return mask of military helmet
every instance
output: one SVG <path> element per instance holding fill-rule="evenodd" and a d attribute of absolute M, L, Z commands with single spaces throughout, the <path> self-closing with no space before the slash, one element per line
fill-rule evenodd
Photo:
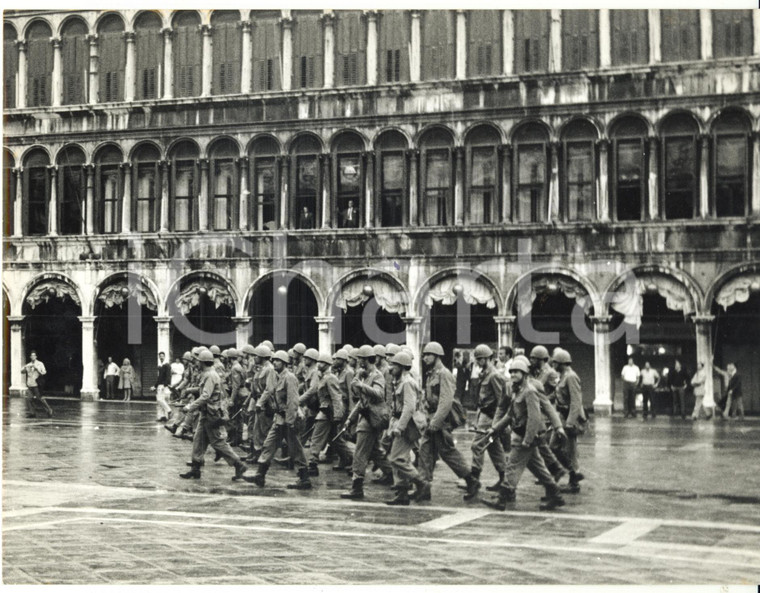
<path fill-rule="evenodd" d="M 375 356 L 374 348 L 369 345 L 362 345 L 355 354 L 359 358 L 369 358 Z"/>
<path fill-rule="evenodd" d="M 243 346 L 241 350 L 243 354 L 249 355 L 253 355 L 255 354 L 255 350 L 253 346 L 248 343 Z"/>
<path fill-rule="evenodd" d="M 290 364 L 290 359 L 287 353 L 288 352 L 286 352 L 282 350 L 277 350 L 272 356 L 273 359 L 282 361 L 286 364 Z"/>
<path fill-rule="evenodd" d="M 220 347 L 216 345 L 212 345 L 207 349 L 215 356 L 219 356 L 221 353 Z"/>
<path fill-rule="evenodd" d="M 571 364 L 572 362 L 571 356 L 569 352 L 563 349 L 559 349 L 554 355 L 553 359 L 555 363 L 560 364 Z"/>
<path fill-rule="evenodd" d="M 536 345 L 531 351 L 529 357 L 544 360 L 549 360 L 549 352 L 545 347 L 541 345 Z"/>
<path fill-rule="evenodd" d="M 262 343 L 258 346 L 253 349 L 253 355 L 264 358 L 272 358 L 272 350 Z"/>
<path fill-rule="evenodd" d="M 221 357 L 223 358 L 227 358 L 229 353 L 229 349 L 225 349 L 221 351 Z"/>
<path fill-rule="evenodd" d="M 488 345 L 484 344 L 479 344 L 474 350 L 473 355 L 476 359 L 481 358 L 486 358 L 490 359 L 493 355 L 493 351 Z"/>
<path fill-rule="evenodd" d="M 325 353 L 320 353 L 319 355 L 318 362 L 322 363 L 326 363 L 330 365 L 334 364 L 333 363 L 333 358 L 334 357 L 329 354 Z"/>
<path fill-rule="evenodd" d="M 339 360 L 348 361 L 349 357 L 347 353 L 344 349 L 338 349 L 333 356 L 333 360 Z"/>
<path fill-rule="evenodd" d="M 293 359 L 295 355 L 295 353 L 294 349 L 290 348 L 291 349 L 288 349 L 287 353 L 290 358 Z"/>
<path fill-rule="evenodd" d="M 315 361 L 318 361 L 319 357 L 319 352 L 314 348 L 310 348 L 304 351 L 303 355 L 306 359 L 307 358 L 311 359 Z"/>
<path fill-rule="evenodd" d="M 182 359 L 185 360 L 192 360 L 193 356 L 192 356 L 191 352 L 187 351 L 182 355 Z"/>
<path fill-rule="evenodd" d="M 390 357 L 391 357 L 400 351 L 400 346 L 397 345 L 392 343 L 389 343 L 386 347 L 386 355 Z"/>
<path fill-rule="evenodd" d="M 198 356 L 198 360 L 205 363 L 208 362 L 213 362 L 214 360 L 214 356 L 210 350 L 206 349 L 206 350 L 201 351 Z"/>
<path fill-rule="evenodd" d="M 396 353 L 391 360 L 391 364 L 395 364 L 399 365 L 408 369 L 411 368 L 413 363 L 412 358 L 409 354 L 403 351 L 399 351 L 401 352 Z"/>
<path fill-rule="evenodd" d="M 196 346 L 191 349 L 192 356 L 197 357 L 198 353 L 201 351 L 202 347 Z"/>
<path fill-rule="evenodd" d="M 523 362 L 526 366 L 530 367 L 530 363 L 528 358 L 524 355 L 521 354 L 514 357 L 511 363 L 512 364 L 513 364 L 518 361 Z"/>
<path fill-rule="evenodd" d="M 227 352 L 227 357 L 230 358 L 238 358 L 240 355 L 240 351 L 235 348 L 229 348 Z"/>
<path fill-rule="evenodd" d="M 385 357 L 386 355 L 386 347 L 380 344 L 376 344 L 373 348 L 375 355 Z"/>
<path fill-rule="evenodd" d="M 274 352 L 274 346 L 272 342 L 268 340 L 264 340 L 259 344 L 267 347 L 271 350 L 270 351 Z"/>
<path fill-rule="evenodd" d="M 306 346 L 302 343 L 298 343 L 293 346 L 293 349 L 297 354 L 302 355 L 304 354 L 306 350 Z"/>
<path fill-rule="evenodd" d="M 445 355 L 443 348 L 439 342 L 432 341 L 425 346 L 423 350 L 423 354 L 433 354 L 442 357 Z"/>
<path fill-rule="evenodd" d="M 527 375 L 529 374 L 529 365 L 525 361 L 521 360 L 513 360 L 510 366 L 510 373 L 513 371 L 520 371 Z"/>
<path fill-rule="evenodd" d="M 401 346 L 400 347 L 400 352 L 406 352 L 413 360 L 414 358 L 414 353 L 410 346 L 409 346 L 405 344 Z"/>

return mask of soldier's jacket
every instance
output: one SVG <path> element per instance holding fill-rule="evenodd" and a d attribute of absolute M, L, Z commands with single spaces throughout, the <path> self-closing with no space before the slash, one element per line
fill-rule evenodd
<path fill-rule="evenodd" d="M 239 389 L 244 385 L 245 379 L 245 374 L 243 368 L 237 359 L 232 365 L 228 374 L 227 382 L 230 391 L 230 395 L 233 401 L 237 399 Z"/>
<path fill-rule="evenodd" d="M 351 384 L 351 390 L 359 400 L 349 415 L 348 422 L 351 423 L 361 415 L 357 428 L 357 432 L 374 430 L 367 419 L 367 414 L 378 417 L 388 415 L 388 407 L 385 398 L 385 381 L 381 372 L 373 367 L 368 371 L 361 370 L 355 374 Z"/>
<path fill-rule="evenodd" d="M 188 386 L 183 389 L 182 394 L 182 399 L 192 399 L 198 396 L 200 391 L 201 378 L 205 375 L 203 371 L 195 367 L 191 368 L 191 375 L 189 381 Z"/>
<path fill-rule="evenodd" d="M 504 396 L 506 385 L 506 381 L 503 375 L 495 370 L 495 368 L 490 364 L 480 373 L 479 396 L 479 400 L 478 404 L 480 411 L 489 416 L 494 417 L 498 406 Z"/>
<path fill-rule="evenodd" d="M 544 363 L 542 368 L 536 373 L 536 378 L 542 386 L 544 393 L 548 396 L 550 400 L 554 400 L 554 394 L 560 378 L 559 373 L 548 364 Z"/>
<path fill-rule="evenodd" d="M 385 388 L 385 395 L 386 401 L 391 407 L 393 399 L 395 386 L 394 383 L 394 379 L 390 371 L 389 365 L 386 365 L 386 369 L 382 370 L 379 365 L 377 367 L 379 371 L 383 373 L 384 378 L 386 387 Z"/>
<path fill-rule="evenodd" d="M 305 374 L 306 370 L 303 357 L 302 356 L 294 366 L 292 370 L 297 380 L 299 388 L 299 393 L 303 393 L 305 380 Z"/>
<path fill-rule="evenodd" d="M 319 410 L 315 420 L 325 420 L 342 419 L 345 413 L 343 401 L 343 395 L 339 385 L 338 377 L 328 369 L 322 375 L 319 381 L 317 394 L 319 405 Z"/>
<path fill-rule="evenodd" d="M 350 387 L 354 374 L 354 369 L 347 364 L 346 363 L 337 376 L 339 387 L 342 393 L 343 409 L 344 410 L 343 414 L 340 418 L 336 417 L 335 419 L 342 419 L 349 410 L 352 403 L 350 395 L 351 392 Z"/>
<path fill-rule="evenodd" d="M 523 443 L 533 444 L 538 436 L 545 432 L 545 426 L 543 420 L 538 393 L 529 381 L 525 381 L 521 389 L 514 395 L 512 405 L 506 419 L 510 419 L 512 424 L 512 430 L 523 438 Z"/>
<path fill-rule="evenodd" d="M 558 413 L 555 407 L 544 392 L 542 384 L 536 379 L 532 377 L 526 377 L 526 381 L 533 389 L 536 393 L 539 401 L 541 411 L 545 425 L 550 425 L 556 429 L 562 427 L 562 422 Z M 497 410 L 493 420 L 492 427 L 497 432 L 503 429 L 510 421 L 512 417 L 508 413 L 513 397 L 511 382 L 509 382 L 503 399 Z"/>
<path fill-rule="evenodd" d="M 275 408 L 275 423 L 279 425 L 286 424 L 293 426 L 297 420 L 298 402 L 298 382 L 293 372 L 285 368 L 277 375 L 277 381 L 274 390 L 273 397 Z"/>
<path fill-rule="evenodd" d="M 413 420 L 414 414 L 418 408 L 418 400 L 421 390 L 409 372 L 403 372 L 400 378 L 395 383 L 391 408 L 392 422 L 391 427 L 395 426 L 401 433 L 406 432 L 407 436 L 413 440 L 419 437 L 420 432 L 424 426 L 418 428 Z M 406 430 L 412 427 L 417 428 L 417 432 Z"/>
<path fill-rule="evenodd" d="M 318 399 L 317 394 L 320 381 L 322 375 L 319 370 L 316 363 L 304 371 L 304 381 L 302 389 L 300 392 L 302 394 L 299 400 L 299 405 L 303 406 L 307 406 L 309 410 L 314 411 L 318 408 Z"/>
<path fill-rule="evenodd" d="M 579 377 L 572 368 L 567 368 L 561 377 L 556 391 L 558 409 L 565 418 L 565 426 L 580 431 L 585 429 L 586 416 L 583 407 L 581 384 Z"/>
<path fill-rule="evenodd" d="M 224 382 L 226 379 L 227 374 L 227 370 L 224 364 L 220 358 L 215 357 L 213 367 L 217 373 L 221 381 Z"/>
<path fill-rule="evenodd" d="M 254 403 L 266 410 L 270 410 L 274 409 L 274 404 L 272 401 L 272 396 L 277 385 L 278 376 L 271 362 L 265 359 L 264 363 L 258 366 L 252 380 L 251 387 L 252 394 L 250 408 L 251 410 Z"/>
<path fill-rule="evenodd" d="M 200 411 L 202 420 L 211 412 L 219 413 L 221 409 L 223 392 L 221 379 L 215 369 L 212 367 L 202 373 L 200 380 L 200 393 L 199 397 L 187 405 L 189 412 Z"/>
<path fill-rule="evenodd" d="M 427 374 L 425 394 L 425 407 L 429 416 L 429 427 L 431 431 L 437 431 L 444 428 L 452 407 L 456 388 L 456 381 L 450 370 L 445 367 L 441 361 L 437 360 L 435 365 Z"/>
<path fill-rule="evenodd" d="M 194 365 L 188 363 L 184 368 L 182 378 L 179 383 L 175 387 L 175 391 L 181 396 L 184 389 L 190 386 L 193 376 L 195 372 Z"/>

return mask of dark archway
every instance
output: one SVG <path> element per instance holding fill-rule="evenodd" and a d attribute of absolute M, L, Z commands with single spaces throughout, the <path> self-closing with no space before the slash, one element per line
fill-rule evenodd
<path fill-rule="evenodd" d="M 333 309 L 333 316 L 339 320 L 339 331 L 335 332 L 336 348 L 349 344 L 357 346 L 380 343 L 384 345 L 390 341 L 399 342 L 404 342 L 405 338 L 399 340 L 396 336 L 391 339 L 383 339 L 385 335 L 400 336 L 405 336 L 405 325 L 399 313 L 391 313 L 380 307 L 373 296 L 365 302 L 355 306 L 348 306 L 345 312 L 335 305 Z M 369 326 L 364 321 L 366 313 Z"/>
<path fill-rule="evenodd" d="M 251 344 L 256 345 L 265 340 L 271 340 L 277 348 L 285 349 L 299 342 L 303 343 L 310 347 L 316 347 L 318 343 L 318 331 L 315 319 L 318 315 L 317 301 L 312 291 L 306 283 L 298 278 L 274 278 L 270 277 L 260 283 L 256 288 L 251 298 L 249 309 L 252 326 L 252 335 L 248 338 Z"/>

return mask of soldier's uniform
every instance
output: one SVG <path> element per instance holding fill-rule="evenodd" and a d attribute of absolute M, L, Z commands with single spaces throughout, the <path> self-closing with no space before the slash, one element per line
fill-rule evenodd
<path fill-rule="evenodd" d="M 504 449 L 499 438 L 491 438 L 485 433 L 492 425 L 497 409 L 505 394 L 506 382 L 504 376 L 495 369 L 490 361 L 485 368 L 481 371 L 479 388 L 478 415 L 475 427 L 482 433 L 476 435 L 471 446 L 472 454 L 472 473 L 479 479 L 483 464 L 484 454 L 488 450 L 490 459 L 500 475 L 505 471 L 506 461 Z"/>
<path fill-rule="evenodd" d="M 228 375 L 228 382 L 230 393 L 230 398 L 231 404 L 229 410 L 230 420 L 229 435 L 231 446 L 238 446 L 242 443 L 243 429 L 243 417 L 241 407 L 243 402 L 243 398 L 240 393 L 241 388 L 245 385 L 245 373 L 239 359 L 233 359 Z"/>
<path fill-rule="evenodd" d="M 319 454 L 327 444 L 332 433 L 334 419 L 342 419 L 344 415 L 343 398 L 337 377 L 329 368 L 322 373 L 317 386 L 318 412 L 315 418 L 314 427 L 311 439 L 309 462 L 309 470 L 311 475 L 318 475 L 317 465 L 319 461 Z"/>
<path fill-rule="evenodd" d="M 577 450 L 577 436 L 585 432 L 586 424 L 586 416 L 583 407 L 581 384 L 579 377 L 572 368 L 566 367 L 561 377 L 556 391 L 557 397 L 557 409 L 563 421 L 567 439 L 563 447 L 557 449 L 559 458 L 570 470 L 570 488 L 577 487 L 579 464 Z"/>
<path fill-rule="evenodd" d="M 334 431 L 336 435 L 341 431 L 341 426 L 345 421 L 351 408 L 350 385 L 353 379 L 354 374 L 354 370 L 346 361 L 343 367 L 337 376 L 338 386 L 341 392 L 341 396 L 343 405 L 343 414 L 339 417 L 334 417 L 333 421 Z M 333 448 L 338 456 L 338 465 L 333 469 L 340 469 L 351 465 L 354 452 L 354 445 L 349 440 L 345 432 L 335 439 L 332 443 Z"/>
<path fill-rule="evenodd" d="M 359 401 L 350 414 L 347 422 L 351 424 L 358 419 L 358 424 L 356 429 L 357 437 L 352 469 L 354 479 L 363 479 L 370 459 L 374 460 L 384 473 L 390 473 L 391 469 L 384 453 L 380 446 L 380 440 L 386 427 L 377 424 L 373 426 L 368 418 L 379 418 L 383 416 L 388 417 L 388 410 L 385 399 L 385 379 L 380 371 L 373 367 L 368 372 L 361 370 L 355 374 L 351 386 Z"/>
<path fill-rule="evenodd" d="M 313 427 L 318 408 L 318 403 L 317 392 L 321 376 L 315 361 L 309 368 L 304 367 L 303 373 L 302 396 L 299 401 L 299 405 L 303 406 L 304 414 L 304 422 L 300 426 L 299 431 L 301 438 L 304 442 L 308 440 Z"/>
<path fill-rule="evenodd" d="M 179 438 L 190 438 L 185 435 L 192 434 L 196 429 L 199 419 L 199 413 L 196 411 L 191 411 L 187 413 L 182 412 L 175 421 L 177 424 L 177 428 L 173 435 Z M 200 395 L 201 381 L 204 374 L 198 367 L 191 368 L 191 374 L 188 385 L 182 391 L 181 401 L 186 405 Z"/>
<path fill-rule="evenodd" d="M 417 426 L 414 420 L 414 413 L 417 409 L 420 389 L 409 372 L 405 370 L 395 385 L 391 409 L 391 416 L 389 432 L 400 431 L 392 439 L 388 460 L 392 467 L 395 483 L 406 493 L 409 482 L 420 484 L 420 475 L 416 468 L 412 465 L 410 455 L 413 447 L 419 439 L 424 426 Z"/>
<path fill-rule="evenodd" d="M 545 396 L 547 401 L 545 405 L 542 401 L 542 410 L 547 428 L 551 426 L 556 428 L 556 422 L 552 422 L 546 413 L 549 405 L 553 410 L 556 400 L 556 388 L 559 382 L 559 373 L 547 363 L 543 362 L 541 367 L 537 370 L 534 377 L 530 377 L 529 379 L 536 389 L 540 396 Z M 549 431 L 543 435 L 538 446 L 540 453 L 544 460 L 546 466 L 555 479 L 555 481 L 559 481 L 566 473 L 565 469 L 550 445 L 549 440 Z"/>
<path fill-rule="evenodd" d="M 262 363 L 256 366 L 251 384 L 252 396 L 248 406 L 249 416 L 249 432 L 251 444 L 251 453 L 262 450 L 265 440 L 270 432 L 275 414 L 275 406 L 272 397 L 277 384 L 277 374 L 270 360 L 265 359 Z"/>

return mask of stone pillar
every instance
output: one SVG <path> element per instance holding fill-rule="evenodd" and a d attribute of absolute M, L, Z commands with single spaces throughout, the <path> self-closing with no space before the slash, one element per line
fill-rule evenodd
<path fill-rule="evenodd" d="M 648 195 L 649 199 L 648 208 L 648 216 L 651 221 L 659 218 L 659 189 L 658 166 L 658 141 L 656 137 L 650 137 L 648 142 L 649 146 L 648 179 Z"/>
<path fill-rule="evenodd" d="M 130 31 L 124 34 L 126 42 L 126 54 L 124 78 L 124 101 L 127 102 L 133 101 L 135 97 L 136 73 L 136 60 L 135 37 L 135 33 Z"/>
<path fill-rule="evenodd" d="M 332 333 L 332 325 L 335 318 L 331 316 L 326 317 L 314 317 L 318 325 L 318 349 L 320 353 L 325 353 L 332 354 L 335 341 L 334 341 Z"/>
<path fill-rule="evenodd" d="M 511 184 L 512 154 L 512 148 L 510 144 L 500 146 L 502 170 L 502 203 L 501 222 L 511 222 L 512 203 Z"/>
<path fill-rule="evenodd" d="M 560 188 L 558 154 L 559 143 L 552 142 L 550 148 L 550 176 L 549 199 L 547 222 L 559 221 L 559 206 Z"/>
<path fill-rule="evenodd" d="M 48 214 L 48 234 L 51 236 L 57 236 L 58 222 L 57 172 L 57 167 L 53 165 L 48 167 L 50 174 L 50 196 Z"/>
<path fill-rule="evenodd" d="M 713 358 L 712 325 L 715 317 L 711 315 L 695 315 L 692 319 L 696 327 L 697 363 L 703 362 L 705 366 L 705 395 L 703 401 L 703 406 L 711 413 L 715 406 L 714 395 L 713 370 Z"/>
<path fill-rule="evenodd" d="M 251 317 L 233 317 L 232 320 L 235 324 L 236 340 L 236 348 L 240 349 L 248 343 Z"/>
<path fill-rule="evenodd" d="M 324 79 L 323 84 L 324 88 L 333 88 L 335 78 L 334 74 L 335 58 L 335 48 L 334 25 L 335 18 L 332 11 L 326 11 L 322 17 L 324 28 Z"/>
<path fill-rule="evenodd" d="M 503 53 L 503 74 L 510 75 L 514 73 L 514 10 L 508 9 L 503 11 L 502 16 Z"/>
<path fill-rule="evenodd" d="M 56 37 L 50 39 L 53 46 L 53 60 L 52 83 L 52 106 L 55 107 L 62 105 L 62 87 L 63 89 L 62 72 L 61 39 Z"/>
<path fill-rule="evenodd" d="M 287 91 L 292 88 L 292 53 L 293 49 L 292 42 L 292 26 L 293 22 L 291 17 L 287 16 L 282 18 L 281 22 L 282 28 L 282 90 Z"/>
<path fill-rule="evenodd" d="M 553 72 L 559 72 L 562 68 L 562 61 L 561 57 L 562 51 L 562 14 L 560 9 L 551 9 L 551 16 L 550 40 L 549 65 L 549 70 Z"/>
<path fill-rule="evenodd" d="M 164 83 L 162 99 L 169 99 L 173 98 L 173 47 L 172 28 L 163 28 L 162 32 L 164 36 L 164 62 L 163 67 L 164 71 L 163 82 Z"/>
<path fill-rule="evenodd" d="M 202 34 L 202 62 L 201 97 L 209 97 L 212 93 L 213 61 L 213 49 L 212 26 L 203 24 L 200 27 Z"/>
<path fill-rule="evenodd" d="M 88 73 L 89 84 L 88 103 L 94 104 L 99 102 L 99 67 L 98 44 L 98 35 L 88 35 L 87 39 L 89 43 L 89 75 Z"/>
<path fill-rule="evenodd" d="M 248 188 L 249 166 L 249 161 L 248 157 L 243 157 L 239 159 L 240 185 L 240 200 L 239 223 L 239 230 L 244 231 L 248 229 L 249 222 L 248 220 L 250 193 Z"/>
<path fill-rule="evenodd" d="M 365 228 L 372 228 L 374 222 L 374 215 L 375 171 L 375 153 L 371 151 L 365 154 L 365 209 Z"/>
<path fill-rule="evenodd" d="M 20 396 L 26 388 L 23 375 L 21 372 L 25 362 L 22 340 L 22 328 L 23 316 L 7 316 L 10 327 L 10 382 L 9 391 L 11 396 Z"/>
<path fill-rule="evenodd" d="M 595 398 L 593 403 L 595 416 L 609 416 L 612 411 L 613 398 L 611 374 L 611 362 L 609 336 L 611 316 L 596 316 L 590 318 L 593 324 L 595 360 L 595 383 L 596 387 Z"/>
<path fill-rule="evenodd" d="M 650 64 L 661 63 L 661 20 L 660 9 L 648 9 L 649 48 L 649 58 Z"/>
<path fill-rule="evenodd" d="M 166 160 L 160 162 L 161 168 L 161 191 L 160 214 L 160 223 L 159 232 L 168 232 L 169 204 L 169 186 L 168 182 L 169 174 L 169 164 Z"/>
<path fill-rule="evenodd" d="M 409 200 L 409 222 L 410 226 L 419 226 L 418 205 L 418 176 L 417 172 L 418 168 L 419 150 L 412 149 L 407 151 L 409 162 L 409 186 L 408 190 Z"/>
<path fill-rule="evenodd" d="M 753 54 L 756 56 L 760 56 L 760 11 L 756 10 L 752 10 L 753 26 Z"/>
<path fill-rule="evenodd" d="M 23 204 L 23 169 L 20 167 L 13 170 L 16 178 L 15 193 L 15 197 L 13 207 L 13 237 L 21 237 L 23 234 L 22 208 Z"/>
<path fill-rule="evenodd" d="M 97 401 L 99 398 L 99 391 L 95 377 L 97 366 L 95 363 L 94 330 L 95 316 L 80 316 L 78 318 L 82 325 L 82 382 L 80 393 L 81 400 L 86 401 Z"/>
<path fill-rule="evenodd" d="M 457 226 L 464 226 L 464 147 L 454 147 L 455 169 L 454 206 L 454 224 Z"/>
<path fill-rule="evenodd" d="M 122 176 L 124 180 L 124 190 L 122 199 L 121 234 L 131 234 L 132 202 L 132 192 L 131 188 L 132 176 L 131 164 L 128 162 L 120 164 L 122 171 Z"/>
<path fill-rule="evenodd" d="M 292 221 L 289 220 L 288 197 L 291 160 L 289 156 L 285 155 L 284 156 L 278 157 L 281 163 L 280 170 L 281 179 L 280 188 L 280 221 L 279 228 L 284 229 L 290 228 Z"/>
<path fill-rule="evenodd" d="M 611 32 L 610 13 L 609 9 L 604 8 L 599 10 L 599 25 L 598 29 L 599 37 L 599 52 L 600 68 L 607 68 L 611 66 Z"/>
<path fill-rule="evenodd" d="M 420 345 L 421 335 L 421 323 L 423 319 L 422 317 L 407 316 L 402 318 L 402 320 L 405 324 L 406 336 L 406 343 L 412 350 L 414 357 L 413 363 L 414 363 L 413 369 L 415 369 L 420 376 L 422 376 L 421 343 Z"/>
<path fill-rule="evenodd" d="M 94 196 L 94 169 L 93 165 L 85 165 L 86 181 L 85 223 L 85 234 L 90 235 L 95 234 L 95 219 Z"/>
<path fill-rule="evenodd" d="M 699 180 L 699 218 L 708 218 L 710 215 L 709 192 L 709 135 L 702 135 L 700 138 L 700 157 Z"/>
<path fill-rule="evenodd" d="M 455 66 L 456 64 L 455 75 L 456 79 L 465 79 L 467 75 L 467 35 L 466 14 L 466 10 L 456 10 L 456 57 Z"/>
<path fill-rule="evenodd" d="M 514 330 L 516 318 L 515 316 L 495 316 L 494 319 L 497 325 L 498 337 L 498 348 L 507 347 L 513 347 L 514 335 Z"/>
<path fill-rule="evenodd" d="M 409 55 L 410 63 L 410 82 L 418 82 L 421 78 L 421 14 L 419 10 L 411 10 L 411 26 L 410 49 Z"/>
<path fill-rule="evenodd" d="M 366 60 L 367 84 L 372 86 L 377 84 L 378 72 L 378 63 L 377 59 L 378 47 L 377 18 L 378 13 L 375 9 L 366 11 L 367 21 L 367 50 Z"/>
<path fill-rule="evenodd" d="M 250 21 L 241 21 L 242 37 L 241 66 L 241 93 L 250 93 L 252 89 L 252 46 L 251 25 Z"/>
<path fill-rule="evenodd" d="M 610 220 L 609 211 L 609 191 L 608 158 L 609 140 L 605 139 L 598 140 L 599 156 L 599 174 L 597 190 L 598 199 L 597 204 L 597 219 L 603 222 L 607 222 Z"/>
<path fill-rule="evenodd" d="M 331 216 L 331 208 L 330 181 L 331 177 L 330 162 L 330 154 L 323 154 L 319 156 L 319 165 L 321 169 L 321 228 L 325 229 L 330 228 Z M 318 228 L 315 223 L 315 228 Z"/>
<path fill-rule="evenodd" d="M 157 323 L 157 352 L 164 352 L 167 360 L 171 361 L 172 357 L 170 335 L 170 330 L 172 318 L 169 316 L 155 316 L 154 318 Z"/>
<path fill-rule="evenodd" d="M 18 108 L 22 108 L 26 107 L 27 99 L 26 93 L 27 79 L 27 45 L 25 41 L 17 41 L 16 43 L 18 50 L 18 63 L 17 88 L 17 98 L 16 105 Z"/>
<path fill-rule="evenodd" d="M 760 133 L 756 132 L 751 135 L 752 141 L 753 152 L 752 181 L 751 185 L 752 191 L 751 216 L 755 217 L 760 216 Z M 755 12 L 760 12 L 760 11 L 752 11 Z"/>
<path fill-rule="evenodd" d="M 200 231 L 207 231 L 209 227 L 208 214 L 209 216 L 208 191 L 208 185 L 209 163 L 208 159 L 200 159 L 200 190 L 198 198 L 198 222 Z"/>
<path fill-rule="evenodd" d="M 701 49 L 701 60 L 709 60 L 713 59 L 713 39 L 712 16 L 712 9 L 700 9 L 700 27 Z"/>

